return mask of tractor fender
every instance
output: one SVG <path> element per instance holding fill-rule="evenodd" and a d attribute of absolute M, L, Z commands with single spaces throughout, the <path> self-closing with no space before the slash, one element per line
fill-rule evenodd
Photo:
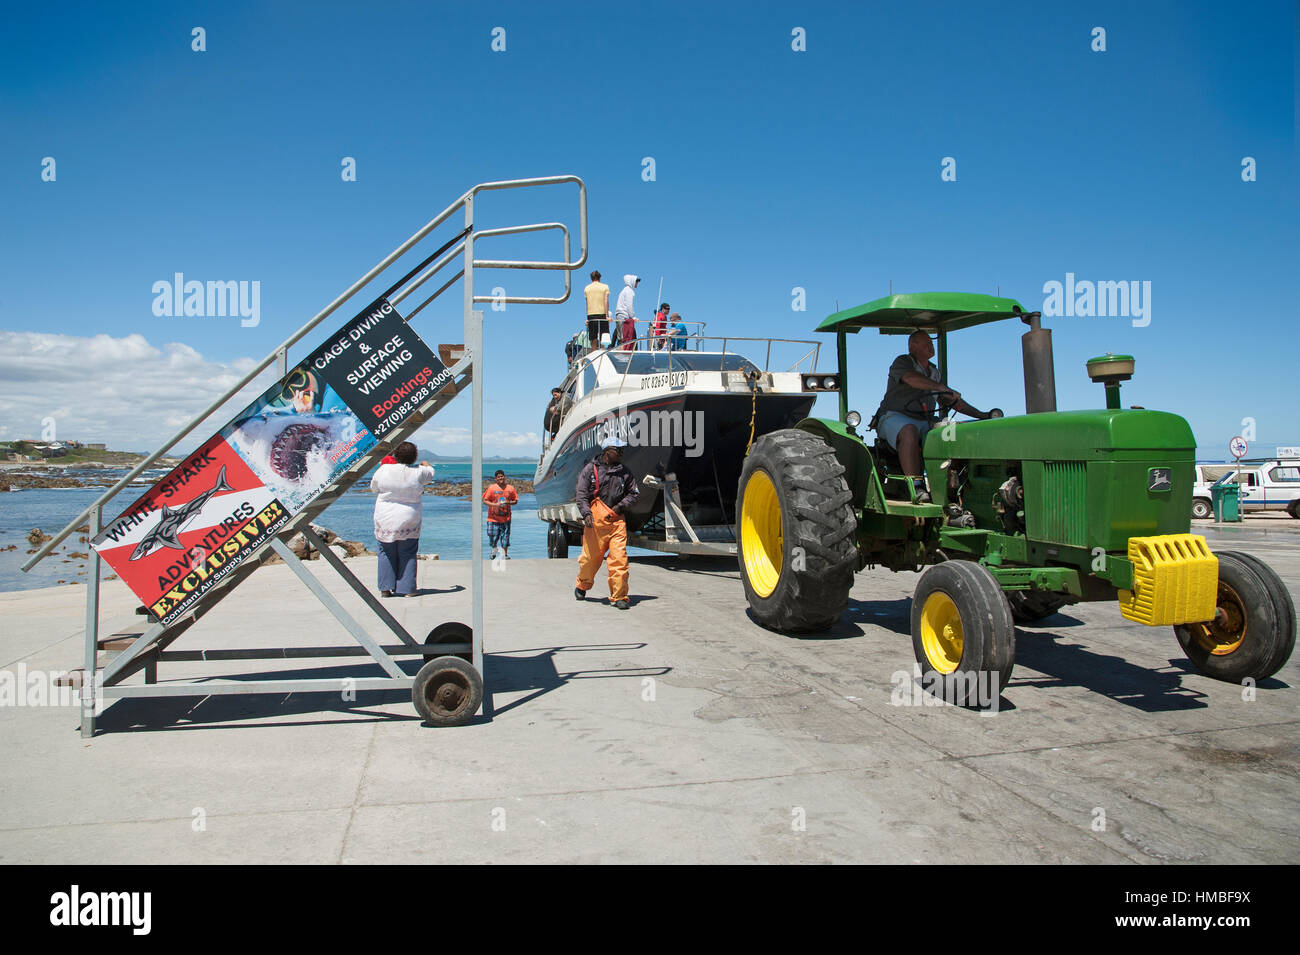
<path fill-rule="evenodd" d="M 865 508 L 869 504 L 876 509 L 883 509 L 877 502 L 884 500 L 872 454 L 862 437 L 849 431 L 845 423 L 832 419 L 807 418 L 797 424 L 796 428 L 818 436 L 835 450 L 838 460 L 845 469 L 845 478 L 852 493 L 852 503 L 855 509 Z"/>

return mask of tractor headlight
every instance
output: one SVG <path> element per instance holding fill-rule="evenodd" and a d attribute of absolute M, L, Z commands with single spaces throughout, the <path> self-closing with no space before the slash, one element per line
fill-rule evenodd
<path fill-rule="evenodd" d="M 857 428 L 861 423 L 861 415 L 855 411 L 849 411 L 845 418 L 845 423 L 851 428 Z"/>
<path fill-rule="evenodd" d="M 805 390 L 813 390 L 817 389 L 819 382 L 818 377 L 812 376 L 805 379 Z"/>
<path fill-rule="evenodd" d="M 823 378 L 823 386 L 825 389 L 832 390 L 836 388 L 836 381 L 834 377 L 828 377 Z"/>

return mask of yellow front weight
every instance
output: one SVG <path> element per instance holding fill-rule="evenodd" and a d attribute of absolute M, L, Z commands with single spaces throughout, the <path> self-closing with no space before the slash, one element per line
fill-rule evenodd
<path fill-rule="evenodd" d="M 1175 625 L 1209 621 L 1215 617 L 1218 591 L 1218 560 L 1209 550 L 1204 538 L 1198 535 L 1178 534 L 1129 538 L 1127 556 L 1133 567 L 1133 589 L 1119 591 L 1118 596 L 1122 616 L 1147 625 Z"/>

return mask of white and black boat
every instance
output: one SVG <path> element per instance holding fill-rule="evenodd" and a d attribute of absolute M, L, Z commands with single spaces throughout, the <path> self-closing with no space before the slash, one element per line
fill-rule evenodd
<path fill-rule="evenodd" d="M 818 392 L 839 390 L 833 376 L 815 372 L 819 342 L 749 338 L 709 339 L 693 336 L 679 350 L 651 349 L 652 341 L 637 341 L 637 349 L 599 348 L 574 362 L 562 385 L 564 412 L 557 432 L 544 449 L 533 480 L 540 519 L 549 523 L 548 555 L 566 557 L 568 545 L 581 541 L 582 519 L 575 500 L 577 478 L 584 465 L 598 454 L 602 439 L 614 434 L 628 443 L 622 458 L 643 489 L 627 516 L 631 544 L 686 553 L 735 553 L 735 506 L 740 470 L 753 439 L 771 431 L 791 427 L 809 415 Z M 779 371 L 770 370 L 776 357 L 787 359 L 797 354 L 796 360 Z M 763 357 L 760 363 L 732 350 L 738 346 Z"/>

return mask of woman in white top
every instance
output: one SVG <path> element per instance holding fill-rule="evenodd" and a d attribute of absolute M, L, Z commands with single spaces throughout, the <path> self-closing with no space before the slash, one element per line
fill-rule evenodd
<path fill-rule="evenodd" d="M 422 487 L 434 480 L 434 468 L 424 461 L 415 467 L 417 452 L 415 444 L 403 441 L 393 452 L 394 463 L 382 463 L 371 478 L 370 489 L 378 494 L 374 514 L 374 531 L 379 547 L 378 570 L 378 585 L 382 596 L 416 596 L 417 553 L 422 520 Z"/>

